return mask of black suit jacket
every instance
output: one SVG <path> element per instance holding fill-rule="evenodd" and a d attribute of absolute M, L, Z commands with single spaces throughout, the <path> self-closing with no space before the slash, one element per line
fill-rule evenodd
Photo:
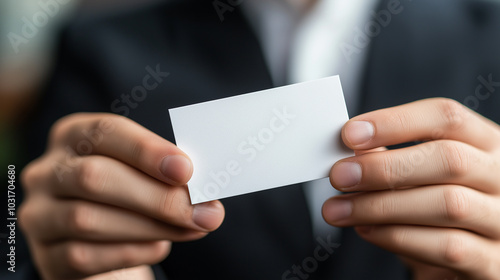
<path fill-rule="evenodd" d="M 167 1 L 135 11 L 80 21 L 72 25 L 63 35 L 56 69 L 31 130 L 36 141 L 30 145 L 33 154 L 40 154 L 45 144 L 44 138 L 50 125 L 57 119 L 69 113 L 80 111 L 102 111 L 123 114 L 169 140 L 174 141 L 167 108 L 220 98 L 272 87 L 272 82 L 257 40 L 238 8 L 231 12 L 226 12 L 224 22 L 220 21 L 211 1 Z M 369 54 L 362 81 L 362 112 L 436 96 L 449 97 L 475 106 L 478 112 L 500 123 L 500 87 L 486 99 L 478 99 L 474 92 L 481 83 L 479 77 L 500 81 L 500 7 L 492 1 L 436 0 L 404 1 L 404 12 L 394 16 L 391 22 L 370 44 Z M 300 186 L 292 186 L 223 200 L 226 210 L 226 218 L 220 229 L 199 241 L 174 244 L 171 254 L 161 265 L 162 271 L 171 279 L 305 279 L 304 275 L 283 274 L 313 255 L 315 248 L 321 244 L 312 232 L 307 206 Z M 351 229 L 345 229 L 337 242 L 340 246 L 310 274 L 307 279 L 408 279 L 408 273 L 395 256 L 361 240 Z M 134 87 L 142 85 L 148 67 L 169 73 L 154 90 L 149 90 L 143 100 L 127 104 L 126 95 L 130 96 Z M 380 9 L 386 9 L 389 0 L 380 3 Z"/>

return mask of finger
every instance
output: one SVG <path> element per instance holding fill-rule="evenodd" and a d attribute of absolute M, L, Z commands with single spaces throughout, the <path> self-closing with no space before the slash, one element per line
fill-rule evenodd
<path fill-rule="evenodd" d="M 428 227 L 410 226 L 397 226 L 389 225 L 387 226 L 370 226 L 357 228 L 358 234 L 366 240 L 380 247 L 397 254 L 431 264 L 456 270 L 469 276 L 473 279 L 493 279 L 500 274 L 500 267 L 497 265 L 500 259 L 497 253 L 500 249 L 498 244 L 470 232 L 456 229 L 448 229 Z M 492 255 L 486 252 L 494 252 Z"/>
<path fill-rule="evenodd" d="M 107 273 L 98 274 L 98 275 L 86 278 L 84 280 L 117 280 L 122 279 L 126 280 L 133 279 L 155 279 L 154 273 L 151 266 L 145 265 L 130 268 L 114 270 Z"/>
<path fill-rule="evenodd" d="M 392 188 L 398 188 L 410 185 L 451 184 L 465 185 L 489 193 L 499 193 L 497 172 L 499 164 L 496 159 L 488 153 L 461 142 L 445 140 L 438 141 L 432 141 L 406 148 L 366 154 L 342 160 L 336 163 L 331 170 L 330 177 L 332 185 L 342 191 L 377 190 Z"/>
<path fill-rule="evenodd" d="M 64 174 L 62 182 L 53 177 L 52 191 L 60 197 L 84 199 L 127 209 L 159 220 L 176 226 L 205 231 L 213 230 L 220 226 L 224 217 L 224 208 L 220 202 L 216 201 L 195 205 L 191 205 L 187 187 L 178 185 L 170 186 L 151 177 L 134 168 L 114 159 L 101 156 L 87 156 L 82 158 L 71 172 Z"/>
<path fill-rule="evenodd" d="M 367 150 L 356 150 L 354 151 L 356 156 L 359 156 L 364 154 L 380 152 L 387 151 L 387 148 L 385 147 L 378 147 L 373 149 Z"/>
<path fill-rule="evenodd" d="M 52 148 L 64 149 L 67 154 L 82 155 L 102 155 L 112 157 L 136 168 L 160 180 L 170 184 L 185 184 L 191 177 L 193 170 L 192 164 L 188 156 L 173 144 L 129 119 L 111 114 L 75 114 L 61 120 L 52 128 L 51 135 Z"/>
<path fill-rule="evenodd" d="M 427 280 L 431 279 L 442 280 L 457 280 L 461 279 L 457 273 L 449 269 L 444 268 L 436 266 L 434 266 L 424 263 L 405 257 L 401 257 L 402 261 L 409 267 L 410 267 L 413 273 L 413 280 Z"/>
<path fill-rule="evenodd" d="M 57 163 L 57 157 L 44 155 L 31 162 L 26 166 L 23 169 L 20 176 L 21 185 L 24 191 L 25 199 L 30 197 L 29 196 L 34 193 L 37 192 L 45 191 L 52 181 L 55 174 L 52 168 L 53 163 Z"/>
<path fill-rule="evenodd" d="M 355 150 L 360 149 L 364 150 L 378 147 L 387 146 L 420 140 L 426 140 L 449 139 L 463 142 L 487 151 L 496 148 L 500 139 L 500 130 L 497 125 L 455 101 L 441 98 L 432 98 L 418 101 L 395 107 L 375 111 L 355 117 L 346 123 L 342 131 L 342 136 L 346 145 Z M 477 137 L 482 135 L 488 137 Z"/>
<path fill-rule="evenodd" d="M 170 242 L 165 241 L 134 243 L 94 243 L 73 241 L 73 242 L 60 243 L 44 248 L 47 258 L 41 262 L 46 271 L 52 271 L 52 275 L 46 279 L 72 279 L 81 278 L 107 272 L 114 270 L 145 265 L 151 265 L 159 262 L 164 259 L 170 250 Z M 60 260 L 55 262 L 52 260 Z"/>
<path fill-rule="evenodd" d="M 45 197 L 37 197 L 36 201 L 30 202 L 30 206 L 24 207 L 20 219 L 23 223 L 23 228 L 33 233 L 32 237 L 43 242 L 49 242 L 62 241 L 67 239 L 93 241 L 132 242 L 154 241 L 159 240 L 184 241 L 198 239 L 206 235 L 206 233 L 173 226 L 128 210 L 92 202 L 76 200 L 56 200 Z"/>
<path fill-rule="evenodd" d="M 500 226 L 497 221 L 500 213 L 497 209 L 500 202 L 497 198 L 493 198 L 480 192 L 465 187 L 453 186 L 431 186 L 427 187 L 395 191 L 373 192 L 359 193 L 352 195 L 332 197 L 323 204 L 323 215 L 326 222 L 334 226 L 344 227 L 349 226 L 394 224 L 419 225 L 465 229 L 493 239 L 500 239 Z"/>

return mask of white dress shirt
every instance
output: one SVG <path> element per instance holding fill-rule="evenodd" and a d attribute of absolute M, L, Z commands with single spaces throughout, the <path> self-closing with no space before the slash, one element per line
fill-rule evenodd
<path fill-rule="evenodd" d="M 378 1 L 354 0 L 345 1 L 339 0 L 318 0 L 311 8 L 303 4 L 308 1 L 288 0 L 248 0 L 243 3 L 243 9 L 258 37 L 275 86 L 297 83 L 334 75 L 340 75 L 348 109 L 351 117 L 357 110 L 358 100 L 362 70 L 366 57 L 367 49 L 362 49 L 360 53 L 356 53 L 347 57 L 341 49 L 341 44 L 352 44 L 355 35 L 354 28 L 363 28 L 370 19 L 370 11 L 374 10 Z M 306 183 L 304 189 L 311 215 L 314 235 L 318 236 L 337 235 L 339 230 L 329 225 L 323 220 L 321 212 L 322 205 L 327 198 L 339 194 L 331 185 L 328 179 L 323 179 Z"/>

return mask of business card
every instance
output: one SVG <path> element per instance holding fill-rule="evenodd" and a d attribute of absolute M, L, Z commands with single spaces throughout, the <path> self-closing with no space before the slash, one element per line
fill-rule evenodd
<path fill-rule="evenodd" d="M 193 204 L 285 186 L 328 177 L 330 169 L 336 161 L 353 155 L 353 152 L 344 146 L 341 139 L 341 128 L 349 118 L 344 99 L 339 76 L 334 76 L 317 80 L 270 89 L 207 102 L 175 108 L 169 110 L 176 142 L 179 148 L 188 154 L 194 165 L 193 175 L 188 184 L 191 200 Z"/>

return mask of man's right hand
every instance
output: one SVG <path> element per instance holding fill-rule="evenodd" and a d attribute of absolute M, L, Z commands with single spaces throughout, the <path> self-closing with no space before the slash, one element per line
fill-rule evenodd
<path fill-rule="evenodd" d="M 170 251 L 170 241 L 185 241 L 199 239 L 220 226 L 224 217 L 224 209 L 219 200 L 191 206 L 186 183 L 190 178 L 193 168 L 190 159 L 173 144 L 127 118 L 109 114 L 74 114 L 59 120 L 52 128 L 47 149 L 43 156 L 29 164 L 22 172 L 22 181 L 26 197 L 19 211 L 19 222 L 27 238 L 36 265 L 43 279 L 79 279 L 108 272 L 117 269 L 142 266 L 157 263 L 166 257 Z"/>

